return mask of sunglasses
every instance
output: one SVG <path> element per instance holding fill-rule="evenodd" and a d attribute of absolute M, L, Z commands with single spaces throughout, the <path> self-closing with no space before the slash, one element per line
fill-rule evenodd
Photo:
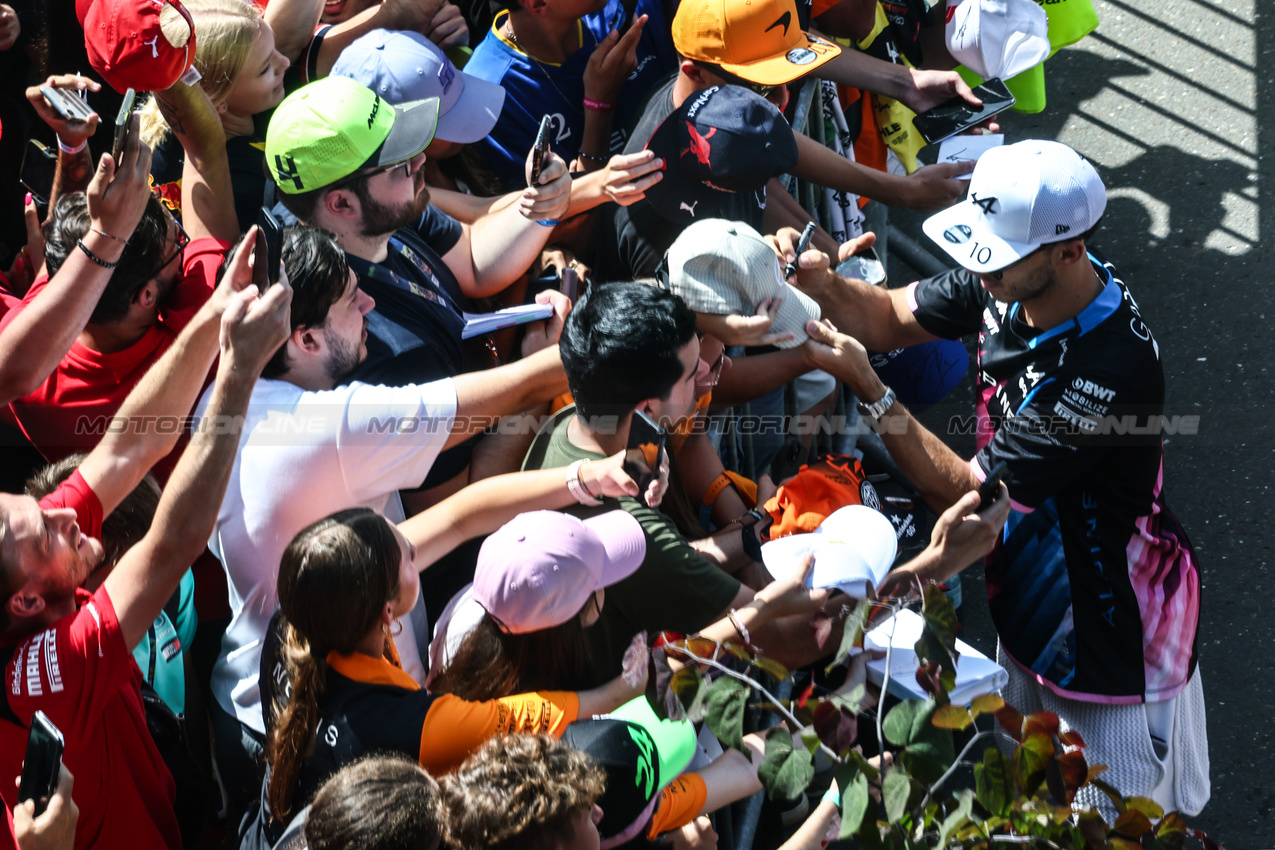
<path fill-rule="evenodd" d="M 177 231 L 175 242 L 175 249 L 173 253 L 161 261 L 153 271 L 145 278 L 148 280 L 155 278 L 175 260 L 182 257 L 185 248 L 191 241 L 180 222 L 170 216 L 169 219 L 176 225 Z"/>
<path fill-rule="evenodd" d="M 360 172 L 349 176 L 333 184 L 333 188 L 343 188 L 357 182 L 369 179 L 382 174 L 391 174 L 398 169 L 402 169 L 404 178 L 410 174 L 410 165 L 413 157 L 387 166 L 382 166 L 372 170 Z"/>

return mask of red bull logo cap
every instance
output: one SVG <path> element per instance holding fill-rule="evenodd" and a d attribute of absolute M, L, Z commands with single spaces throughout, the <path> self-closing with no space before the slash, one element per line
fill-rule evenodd
<path fill-rule="evenodd" d="M 764 188 L 767 180 L 792 168 L 799 158 L 792 128 L 771 102 L 748 90 L 737 86 L 713 87 L 694 93 L 658 127 L 646 146 L 665 162 L 665 177 L 646 191 L 646 198 L 661 216 L 674 223 L 688 225 L 699 220 L 723 217 L 728 194 L 746 192 L 758 194 L 759 207 L 765 204 Z"/>

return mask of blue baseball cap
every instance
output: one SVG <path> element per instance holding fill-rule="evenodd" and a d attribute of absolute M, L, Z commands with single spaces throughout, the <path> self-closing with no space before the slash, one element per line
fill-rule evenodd
<path fill-rule="evenodd" d="M 364 34 L 342 51 L 331 71 L 331 76 L 347 77 L 361 83 L 392 104 L 397 104 L 435 97 L 439 99 L 439 113 L 435 138 L 457 143 L 473 143 L 488 135 L 499 117 L 506 93 L 502 86 L 462 73 L 439 48 L 418 32 L 377 29 Z"/>

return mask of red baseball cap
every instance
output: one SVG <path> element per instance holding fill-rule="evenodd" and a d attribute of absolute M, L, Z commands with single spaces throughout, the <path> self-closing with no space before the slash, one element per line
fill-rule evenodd
<path fill-rule="evenodd" d="M 109 85 L 121 93 L 130 88 L 140 91 L 164 91 L 182 77 L 194 59 L 196 42 L 193 19 L 178 0 L 77 0 L 77 14 L 82 14 L 87 54 L 91 65 Z M 180 45 L 172 45 L 161 30 L 160 16 L 165 5 L 170 5 L 184 18 L 189 30 L 189 37 Z"/>

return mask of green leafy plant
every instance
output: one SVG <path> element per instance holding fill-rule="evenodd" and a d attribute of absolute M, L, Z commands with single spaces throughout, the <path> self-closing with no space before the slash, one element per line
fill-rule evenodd
<path fill-rule="evenodd" d="M 1024 715 L 994 694 L 981 695 L 965 706 L 950 702 L 959 655 L 955 642 L 960 627 L 952 605 L 939 587 L 931 584 L 921 595 L 922 633 L 914 648 L 919 661 L 915 679 L 931 698 L 898 702 L 885 712 L 876 710 L 876 698 L 862 681 L 832 693 L 816 693 L 812 685 L 790 700 L 775 695 L 791 676 L 785 668 L 738 645 L 693 638 L 656 646 L 653 702 L 664 716 L 703 721 L 724 746 L 741 749 L 747 708 L 760 707 L 780 715 L 788 726 L 769 733 L 758 775 L 771 798 L 793 799 L 806 790 L 815 775 L 815 754 L 821 751 L 829 759 L 840 795 L 840 838 L 855 838 L 862 849 L 987 848 L 1010 845 L 1077 850 L 1178 850 L 1190 844 L 1210 850 L 1218 846 L 1175 812 L 1166 813 L 1150 799 L 1124 796 L 1100 778 L 1106 766 L 1087 763 L 1084 742 L 1077 733 L 1061 731 L 1057 716 L 1047 711 Z M 841 640 L 829 670 L 850 660 L 871 625 L 892 615 L 905 604 L 898 600 L 863 600 L 846 613 Z M 881 759 L 866 760 L 855 745 L 864 722 L 874 725 L 883 750 Z M 1078 790 L 1096 788 L 1108 801 L 1115 818 L 1109 823 L 1102 811 L 1075 804 Z M 832 625 L 824 618 L 811 625 L 818 640 L 828 640 Z M 888 690 L 890 659 L 887 655 L 882 694 Z M 958 753 L 955 734 L 969 736 Z"/>

